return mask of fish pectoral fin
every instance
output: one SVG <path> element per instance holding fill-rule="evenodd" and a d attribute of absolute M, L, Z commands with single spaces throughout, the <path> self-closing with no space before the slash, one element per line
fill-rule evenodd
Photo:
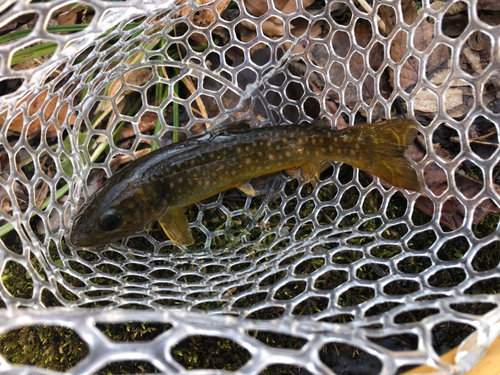
<path fill-rule="evenodd" d="M 308 163 L 306 164 L 300 166 L 300 167 L 305 174 L 307 178 L 304 178 L 314 186 L 312 187 L 316 187 L 318 180 L 319 182 L 319 177 L 321 168 L 320 163 Z"/>
<path fill-rule="evenodd" d="M 191 246 L 194 242 L 187 218 L 184 213 L 183 209 L 177 205 L 173 207 L 169 207 L 166 213 L 158 220 L 163 229 L 165 233 L 174 243 L 185 246 Z"/>
<path fill-rule="evenodd" d="M 238 189 L 244 193 L 249 196 L 255 196 L 256 194 L 256 192 L 252 185 L 251 186 L 250 182 L 247 182 L 237 187 Z"/>

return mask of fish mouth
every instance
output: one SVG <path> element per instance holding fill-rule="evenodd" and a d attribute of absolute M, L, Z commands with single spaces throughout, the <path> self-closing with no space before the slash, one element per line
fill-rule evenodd
<path fill-rule="evenodd" d="M 71 244 L 75 246 L 84 247 L 88 247 L 93 246 L 97 243 L 95 243 L 95 238 L 92 238 L 90 229 L 79 229 L 73 228 L 70 233 L 69 239 Z"/>

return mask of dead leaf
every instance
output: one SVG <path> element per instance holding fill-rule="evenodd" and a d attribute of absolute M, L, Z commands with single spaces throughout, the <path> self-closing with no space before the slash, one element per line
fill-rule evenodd
<path fill-rule="evenodd" d="M 29 197 L 28 193 L 25 187 L 20 182 L 15 181 L 13 185 L 13 192 L 17 201 L 17 203 L 21 211 L 25 211 L 28 205 Z M 12 209 L 12 203 L 5 189 L 0 189 L 0 193 L 1 207 L 4 212 L 10 213 Z M 5 172 L 0 172 L 0 177 L 7 181 L 9 175 Z"/>
<path fill-rule="evenodd" d="M 122 78 L 128 83 L 132 85 L 138 86 L 142 86 L 150 80 L 152 76 L 152 70 L 148 68 L 141 68 L 125 73 Z M 112 97 L 122 88 L 122 83 L 120 78 L 115 78 L 109 85 L 108 89 L 105 96 Z M 111 103 L 105 101 L 101 101 L 97 107 L 94 113 L 103 112 L 107 113 L 112 107 Z M 119 104 L 124 96 L 130 93 L 130 90 L 126 90 L 121 94 L 120 99 L 116 99 L 116 104 Z"/>
<path fill-rule="evenodd" d="M 213 23 L 215 19 L 212 11 L 207 9 L 202 9 L 191 17 L 191 22 L 197 26 L 201 27 L 205 27 Z M 228 6 L 231 0 L 222 0 L 217 3 L 217 13 L 221 14 Z M 175 14 L 175 18 L 182 17 L 191 12 L 192 8 L 191 7 L 187 7 Z M 212 0 L 195 0 L 195 4 L 202 5 L 214 2 Z M 177 3 L 178 6 L 182 5 L 187 3 L 187 0 L 182 0 Z"/>
<path fill-rule="evenodd" d="M 464 209 L 462 203 L 456 198 L 450 198 L 443 206 L 441 214 L 440 223 L 454 231 L 463 225 Z M 444 170 L 435 163 L 431 163 L 426 169 L 424 173 L 424 183 L 435 195 L 439 196 L 447 189 L 448 185 L 447 179 Z M 467 176 L 456 173 L 455 176 L 455 181 L 458 188 L 467 198 L 471 198 L 478 194 L 483 188 L 483 184 Z M 478 224 L 488 213 L 499 213 L 500 209 L 489 201 L 483 201 L 474 212 L 473 223 Z M 430 198 L 424 196 L 420 196 L 415 203 L 415 207 L 430 216 L 434 216 L 434 206 Z M 416 161 L 422 160 L 425 155 L 425 150 L 415 141 L 408 149 L 407 156 Z M 446 151 L 439 148 L 437 151 L 441 158 L 447 160 Z M 499 191 L 500 187 L 494 186 Z"/>
<path fill-rule="evenodd" d="M 267 37 L 272 38 L 282 37 L 284 34 L 284 24 L 282 20 L 276 17 L 270 17 L 263 22 L 261 26 L 263 32 Z M 258 17 L 264 15 L 268 10 L 268 4 L 266 0 L 245 0 L 245 6 L 250 13 Z M 247 42 L 255 39 L 256 34 L 251 31 L 256 31 L 256 26 L 253 22 L 244 20 L 240 24 L 248 29 L 248 31 L 243 30 L 239 30 L 241 41 Z M 293 13 L 296 9 L 296 0 L 276 0 L 275 5 L 277 9 L 287 14 Z M 303 6 L 307 7 L 314 3 L 314 0 L 303 0 Z M 318 35 L 309 35 L 312 37 L 318 37 L 321 33 L 321 28 L 313 31 Z"/>
<path fill-rule="evenodd" d="M 483 10 L 496 11 L 500 11 L 500 2 L 497 0 L 479 0 L 478 2 L 477 9 L 483 11 Z"/>
<path fill-rule="evenodd" d="M 401 70 L 400 81 L 401 88 L 405 89 L 417 82 L 418 76 L 419 60 L 411 55 L 405 62 Z M 418 33 L 415 34 L 414 44 L 417 49 L 424 50 L 431 42 L 434 37 L 434 25 L 430 24 L 426 19 L 418 25 Z M 426 65 L 426 73 L 428 74 L 450 58 L 450 54 L 447 47 L 441 44 L 436 48 L 428 59 Z M 400 61 L 406 52 L 407 46 L 407 34 L 404 32 L 398 32 L 391 44 L 390 53 L 392 59 L 397 62 Z M 418 18 L 418 13 L 411 0 L 402 0 L 401 4 L 404 21 L 408 24 L 412 24 Z M 380 7 L 381 17 L 386 26 L 387 35 L 393 31 L 395 23 L 395 15 L 391 8 L 387 7 Z M 394 88 L 394 72 L 390 69 L 390 83 Z"/>
<path fill-rule="evenodd" d="M 49 124 L 47 131 L 47 136 L 50 138 L 57 136 L 56 130 L 54 125 L 62 126 L 68 113 L 69 105 L 65 104 L 60 109 L 57 115 L 57 124 Z M 28 115 L 31 116 L 40 111 L 41 108 L 44 103 L 47 96 L 47 91 L 44 91 L 37 96 L 30 104 L 28 107 Z M 23 113 L 21 113 L 11 120 L 8 126 L 8 130 L 21 133 L 25 125 L 24 122 L 24 117 Z M 48 102 L 43 111 L 43 118 L 46 122 L 52 116 L 57 106 L 58 102 L 58 98 L 53 98 Z M 41 123 L 39 117 L 29 124 L 27 131 L 27 135 L 30 136 L 40 131 Z M 5 123 L 7 116 L 7 111 L 0 114 L 0 121 L 2 127 Z M 73 125 L 76 119 L 76 117 L 73 113 L 68 120 L 68 124 Z M 15 108 L 17 108 L 26 101 L 26 97 L 17 103 Z"/>
<path fill-rule="evenodd" d="M 266 13 L 268 10 L 268 4 L 266 0 L 245 0 L 244 3 L 246 9 L 253 15 L 257 17 L 259 17 Z"/>
<path fill-rule="evenodd" d="M 142 133 L 153 130 L 155 129 L 158 116 L 156 113 L 151 112 L 147 112 L 142 116 L 138 125 L 139 127 L 139 131 Z M 119 135 L 119 139 L 125 139 L 136 135 L 134 128 L 131 124 L 126 124 L 120 131 Z"/>
<path fill-rule="evenodd" d="M 400 80 L 400 85 L 402 89 L 406 89 L 417 82 L 419 75 L 419 69 L 420 61 L 411 55 L 405 62 L 401 69 Z M 444 62 L 450 60 L 450 51 L 445 45 L 441 44 L 436 47 L 428 58 L 426 64 L 426 73 L 428 74 L 433 71 Z M 434 26 L 425 20 L 419 26 L 419 31 L 416 35 L 414 42 L 417 49 L 422 50 L 428 46 L 434 37 Z M 398 62 L 405 53 L 407 46 L 405 33 L 398 33 L 395 38 L 391 48 L 391 58 Z M 394 88 L 394 71 L 390 69 L 390 82 Z"/>
<path fill-rule="evenodd" d="M 72 4 L 70 4 L 57 10 L 58 15 L 57 20 L 58 21 L 60 25 L 73 25 L 77 23 L 78 15 L 78 13 L 82 12 L 86 10 L 86 8 L 81 6 L 76 6 Z"/>
<path fill-rule="evenodd" d="M 121 165 L 129 162 L 133 160 L 132 159 L 129 155 L 119 155 L 113 159 L 112 160 L 110 164 L 110 167 L 113 172 Z M 135 152 L 136 157 L 139 158 L 151 152 L 151 148 L 146 148 Z"/>
<path fill-rule="evenodd" d="M 36 191 L 35 205 L 38 207 L 41 205 L 47 196 L 49 192 L 49 185 L 44 181 L 43 180 L 41 187 L 38 188 L 37 186 Z"/>
<path fill-rule="evenodd" d="M 126 83 L 137 86 L 142 86 L 144 85 L 151 79 L 152 75 L 152 70 L 149 68 L 140 68 L 127 73 L 124 75 L 124 79 Z"/>

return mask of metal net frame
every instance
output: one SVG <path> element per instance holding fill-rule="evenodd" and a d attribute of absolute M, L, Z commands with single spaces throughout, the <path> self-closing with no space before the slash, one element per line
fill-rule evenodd
<path fill-rule="evenodd" d="M 444 373 L 459 373 L 472 368 L 499 333 L 498 263 L 486 271 L 475 264 L 499 243 L 498 220 L 480 235 L 476 228 L 485 218 L 497 216 L 500 198 L 497 184 L 500 152 L 493 144 L 491 152 L 478 151 L 478 120 L 498 136 L 500 119 L 496 96 L 500 75 L 500 30 L 478 17 L 478 0 L 423 3 L 414 20 L 408 24 L 400 1 L 381 0 L 364 8 L 350 1 L 233 2 L 225 1 L 149 1 L 111 2 L 88 0 L 81 2 L 95 12 L 86 30 L 67 34 L 49 33 L 50 21 L 58 9 L 73 4 L 62 0 L 34 4 L 27 1 L 6 1 L 0 5 L 2 27 L 23 14 L 39 15 L 30 35 L 0 44 L 1 78 L 18 86 L 0 98 L 2 165 L 0 187 L 2 195 L 0 257 L 2 276 L 16 272 L 30 281 L 26 291 L 3 278 L 0 284 L 0 333 L 35 324 L 61 325 L 73 329 L 89 346 L 89 355 L 70 371 L 91 374 L 113 360 L 145 360 L 167 373 L 190 373 L 170 354 L 173 347 L 185 338 L 199 334 L 230 339 L 250 352 L 250 358 L 238 371 L 243 374 L 256 373 L 275 363 L 293 364 L 315 374 L 335 373 L 320 354 L 328 344 L 349 344 L 377 359 L 382 374 L 393 374 L 411 365 L 427 364 Z M 326 163 L 317 187 L 280 173 L 255 180 L 256 197 L 248 197 L 231 190 L 187 209 L 196 244 L 188 249 L 172 244 L 155 225 L 116 244 L 92 250 L 73 247 L 67 240 L 72 219 L 83 201 L 121 165 L 148 152 L 152 144 L 165 145 L 235 120 L 248 120 L 257 126 L 310 122 L 321 116 L 338 128 L 359 123 L 359 119 L 391 118 L 401 104 L 408 117 L 421 120 L 420 136 L 409 152 L 424 184 L 422 192 L 414 193 L 387 186 L 383 182 L 335 161 Z M 150 343 L 118 343 L 110 341 L 94 324 L 149 321 L 169 323 L 173 327 Z M 452 365 L 441 359 L 432 344 L 433 328 L 447 322 L 469 325 L 474 332 L 461 346 Z M 56 43 L 55 52 L 37 66 L 19 67 L 16 53 L 42 42 Z M 275 332 L 306 340 L 299 350 L 271 348 L 252 336 L 249 331 Z M 468 10 L 468 24 L 453 38 L 442 32 L 443 20 L 458 8 Z M 409 351 L 388 350 L 378 339 L 410 334 L 418 344 Z M 455 155 L 434 146 L 442 131 L 454 134 Z M 27 374 L 42 371 L 31 367 L 15 366 L 0 355 L 0 372 L 23 369 Z M 488 60 L 470 47 L 470 41 L 480 35 L 491 55 Z M 486 313 L 473 314 L 463 306 L 489 305 Z M 450 259 L 444 252 L 455 246 L 460 254 Z M 129 131 L 126 143 L 116 133 L 126 127 Z M 462 173 L 464 163 L 475 173 L 475 179 Z M 476 289 L 485 283 L 493 283 L 491 293 Z M 154 129 L 144 130 L 146 121 L 154 121 Z M 383 86 L 384 77 L 389 76 L 393 87 Z M 160 84 L 163 96 L 153 101 Z"/>

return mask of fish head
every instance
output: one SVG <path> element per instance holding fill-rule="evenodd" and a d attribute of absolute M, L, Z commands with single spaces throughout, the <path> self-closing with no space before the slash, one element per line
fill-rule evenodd
<path fill-rule="evenodd" d="M 70 240 L 75 246 L 94 247 L 105 245 L 142 230 L 145 226 L 161 217 L 167 210 L 166 200 L 161 189 L 146 181 L 137 180 L 130 182 L 122 182 L 114 184 L 109 181 L 86 202 L 77 215 L 72 226 Z"/>

